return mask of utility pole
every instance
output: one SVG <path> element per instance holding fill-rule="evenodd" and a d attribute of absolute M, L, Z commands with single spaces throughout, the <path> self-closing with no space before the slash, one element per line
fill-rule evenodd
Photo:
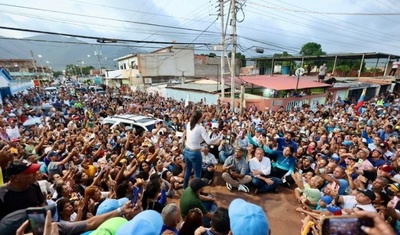
<path fill-rule="evenodd" d="M 95 52 L 94 50 L 94 55 L 97 56 L 98 63 L 99 67 L 99 75 L 100 77 L 102 72 L 101 65 L 101 58 L 102 54 L 100 49 L 98 48 L 96 48 Z"/>
<path fill-rule="evenodd" d="M 240 92 L 240 114 L 243 114 L 244 105 L 244 101 L 245 87 L 243 82 L 242 81 Z"/>
<path fill-rule="evenodd" d="M 36 62 L 34 54 L 32 50 L 30 50 L 31 55 L 32 59 L 32 64 L 34 68 L 35 72 L 36 73 L 37 73 L 37 69 Z"/>
<path fill-rule="evenodd" d="M 231 39 L 232 46 L 231 51 L 231 111 L 234 111 L 235 103 L 234 105 L 235 97 L 235 86 L 236 66 L 236 43 L 237 45 L 236 38 L 236 0 L 231 0 L 231 13 L 230 11 L 231 16 L 231 20 L 230 24 L 232 28 Z"/>
<path fill-rule="evenodd" d="M 224 19 L 224 1 L 226 0 L 219 0 L 220 2 L 220 11 L 221 29 L 221 44 L 222 48 L 221 55 L 220 75 L 221 87 L 221 97 L 223 101 L 225 97 L 225 82 L 224 78 L 225 64 L 225 38 Z"/>

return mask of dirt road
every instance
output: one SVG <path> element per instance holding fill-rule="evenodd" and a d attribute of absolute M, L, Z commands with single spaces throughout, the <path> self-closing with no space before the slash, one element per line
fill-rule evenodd
<path fill-rule="evenodd" d="M 236 198 L 241 198 L 245 200 L 261 206 L 267 214 L 271 228 L 272 235 L 295 235 L 300 234 L 301 222 L 301 217 L 299 213 L 294 210 L 299 206 L 293 194 L 293 189 L 289 189 L 284 187 L 279 187 L 278 193 L 254 194 L 254 188 L 251 188 L 251 193 L 238 192 L 235 188 L 233 191 L 229 191 L 226 187 L 221 175 L 221 166 L 219 165 L 213 181 L 210 186 L 205 187 L 204 192 L 208 192 L 215 196 L 218 200 L 219 204 L 227 208 L 232 200 Z M 174 202 L 179 203 L 177 197 L 169 200 Z"/>

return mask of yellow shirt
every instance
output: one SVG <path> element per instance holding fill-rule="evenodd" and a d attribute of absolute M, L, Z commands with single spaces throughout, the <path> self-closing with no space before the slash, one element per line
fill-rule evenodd
<path fill-rule="evenodd" d="M 95 166 L 91 165 L 88 165 L 88 169 L 85 169 L 84 172 L 91 178 L 93 178 L 97 170 Z"/>
<path fill-rule="evenodd" d="M 3 186 L 4 184 L 3 175 L 2 174 L 2 170 L 0 166 L 0 186 Z"/>

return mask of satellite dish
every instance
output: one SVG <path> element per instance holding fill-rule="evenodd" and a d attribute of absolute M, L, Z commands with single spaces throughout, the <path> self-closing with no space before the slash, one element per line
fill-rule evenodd
<path fill-rule="evenodd" d="M 303 75 L 305 71 L 304 68 L 297 68 L 295 72 L 295 75 L 298 76 L 298 77 Z"/>

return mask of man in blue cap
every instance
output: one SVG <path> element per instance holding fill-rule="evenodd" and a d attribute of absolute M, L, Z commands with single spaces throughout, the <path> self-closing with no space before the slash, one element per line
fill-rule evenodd
<path fill-rule="evenodd" d="M 233 235 L 243 235 L 241 234 L 250 235 L 270 235 L 270 229 L 269 222 L 266 215 L 261 207 L 257 205 L 247 202 L 242 199 L 234 199 L 229 206 L 228 211 L 230 222 L 231 231 Z"/>

